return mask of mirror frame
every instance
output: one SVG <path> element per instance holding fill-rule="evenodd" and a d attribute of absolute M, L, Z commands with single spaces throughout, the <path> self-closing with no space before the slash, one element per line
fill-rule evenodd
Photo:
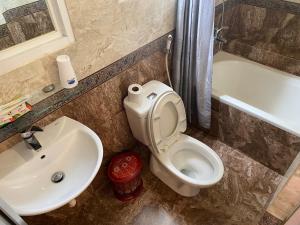
<path fill-rule="evenodd" d="M 0 51 L 0 75 L 8 73 L 11 71 L 52 53 L 59 50 L 64 48 L 74 42 L 75 40 L 70 21 L 66 5 L 64 0 L 46 0 L 48 8 L 55 30 L 46 34 L 40 36 L 16 45 Z"/>

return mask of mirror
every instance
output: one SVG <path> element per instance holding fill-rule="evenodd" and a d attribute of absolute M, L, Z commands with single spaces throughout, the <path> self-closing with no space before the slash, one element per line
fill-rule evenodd
<path fill-rule="evenodd" d="M 0 75 L 5 74 L 17 68 L 25 65 L 45 56 L 62 49 L 72 44 L 75 40 L 67 8 L 64 0 L 0 0 L 0 21 L 2 21 L 0 28 Z"/>
<path fill-rule="evenodd" d="M 45 0 L 0 0 L 0 51 L 24 42 L 55 30 L 54 26 L 52 22 L 50 14 Z"/>

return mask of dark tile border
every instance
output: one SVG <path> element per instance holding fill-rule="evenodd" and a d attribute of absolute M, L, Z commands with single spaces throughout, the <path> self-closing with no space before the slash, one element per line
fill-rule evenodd
<path fill-rule="evenodd" d="M 127 69 L 135 64 L 139 61 L 149 56 L 158 51 L 164 51 L 165 46 L 165 42 L 169 33 L 148 44 L 131 53 L 117 61 L 104 68 L 85 78 L 81 80 L 76 88 L 72 89 L 64 89 L 56 93 L 49 97 L 34 105 L 32 111 L 19 118 L 15 122 L 8 125 L 0 130 L 0 142 L 1 142 L 18 133 L 34 123 L 68 103 L 78 97 L 96 87 L 102 84 L 115 76 L 121 72 Z"/>

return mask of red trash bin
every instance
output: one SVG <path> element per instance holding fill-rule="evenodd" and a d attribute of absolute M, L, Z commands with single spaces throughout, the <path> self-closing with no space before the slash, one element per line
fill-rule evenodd
<path fill-rule="evenodd" d="M 108 176 L 112 183 L 113 183 L 113 187 L 115 195 L 119 200 L 124 201 L 128 201 L 136 198 L 141 192 L 143 188 L 143 183 L 141 178 L 142 162 L 140 157 L 137 153 L 133 152 L 125 152 L 117 155 L 113 157 L 109 165 L 108 170 Z"/>

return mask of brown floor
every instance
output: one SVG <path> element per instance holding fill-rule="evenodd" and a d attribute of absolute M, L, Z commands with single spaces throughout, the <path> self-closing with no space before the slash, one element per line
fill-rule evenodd
<path fill-rule="evenodd" d="M 201 140 L 211 146 L 219 155 L 222 159 L 225 167 L 225 173 L 223 179 L 215 186 L 202 190 L 198 196 L 191 198 L 186 198 L 178 195 L 156 178 L 149 170 L 148 165 L 149 153 L 144 146 L 138 146 L 137 150 L 142 154 L 144 162 L 143 176 L 144 186 L 144 191 L 138 199 L 129 203 L 122 203 L 115 199 L 110 185 L 105 177 L 100 178 L 95 182 L 100 182 L 96 190 L 91 185 L 78 199 L 78 205 L 74 208 L 69 208 L 66 206 L 53 212 L 44 215 L 27 218 L 25 218 L 30 225 L 127 225 L 239 225 L 257 225 L 264 213 L 266 207 L 282 177 L 276 173 L 239 152 L 214 139 L 209 137 L 204 137 L 200 132 L 192 132 L 193 136 Z M 104 174 L 105 165 L 101 168 Z"/>

